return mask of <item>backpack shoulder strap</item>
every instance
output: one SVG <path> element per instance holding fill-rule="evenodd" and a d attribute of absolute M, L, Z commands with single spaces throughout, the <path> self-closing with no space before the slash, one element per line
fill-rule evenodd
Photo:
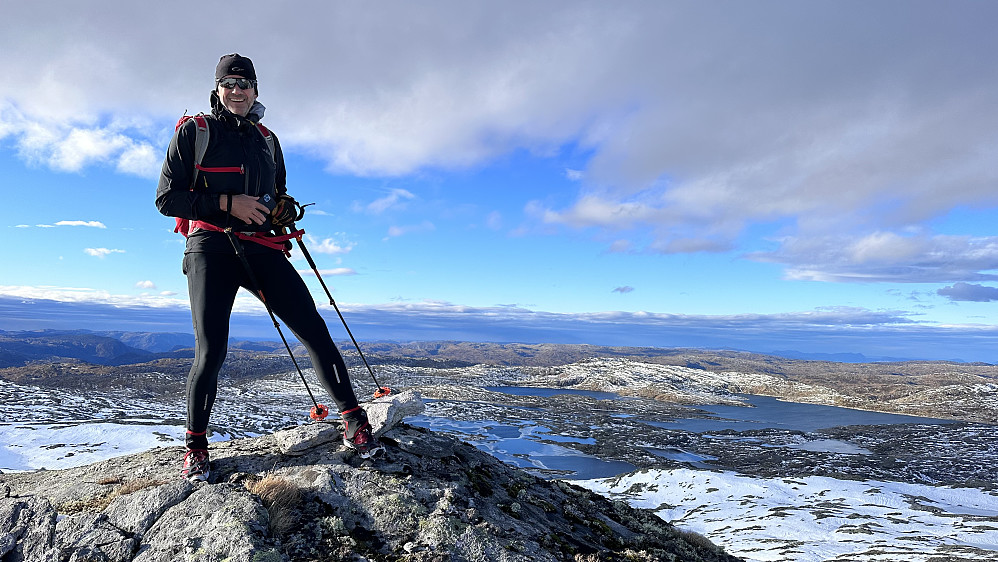
<path fill-rule="evenodd" d="M 185 113 L 178 121 L 175 130 L 179 130 L 187 121 L 194 120 L 195 126 L 194 163 L 190 188 L 195 189 L 199 171 L 208 147 L 210 137 L 208 125 L 208 121 L 203 113 L 191 116 Z"/>
<path fill-rule="evenodd" d="M 195 148 L 195 176 L 197 167 L 201 165 L 208 146 L 209 138 L 208 122 L 203 114 L 199 114 L 192 117 L 196 125 Z"/>
<path fill-rule="evenodd" d="M 195 188 L 202 162 L 208 146 L 210 137 L 208 126 L 208 122 L 203 112 L 193 116 L 189 116 L 185 114 L 180 119 L 175 127 L 178 131 L 182 125 L 189 120 L 193 120 L 196 127 L 194 153 L 195 158 L 192 173 L 192 180 L 190 186 L 191 191 Z M 177 217 L 175 231 L 188 236 L 190 229 L 190 220 Z"/>
<path fill-rule="evenodd" d="M 276 153 L 274 137 L 271 131 L 261 123 L 257 123 L 256 126 L 260 132 L 266 142 L 271 154 L 272 158 L 276 159 Z"/>

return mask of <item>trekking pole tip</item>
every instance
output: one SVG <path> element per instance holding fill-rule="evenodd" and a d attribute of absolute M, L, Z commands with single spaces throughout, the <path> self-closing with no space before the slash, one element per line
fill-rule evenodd
<path fill-rule="evenodd" d="M 327 417 L 329 413 L 329 409 L 324 405 L 320 404 L 317 404 L 311 408 L 310 414 L 310 418 L 314 420 L 321 420 Z"/>
<path fill-rule="evenodd" d="M 380 398 L 391 394 L 391 388 L 383 386 L 377 389 L 374 393 L 374 398 Z"/>

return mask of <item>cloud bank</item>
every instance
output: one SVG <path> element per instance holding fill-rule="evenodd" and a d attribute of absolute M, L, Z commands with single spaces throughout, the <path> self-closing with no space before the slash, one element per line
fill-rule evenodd
<path fill-rule="evenodd" d="M 270 125 L 280 132 L 285 148 L 321 158 L 334 173 L 397 177 L 436 168 L 459 169 L 486 165 L 517 150 L 543 155 L 567 146 L 588 156 L 584 168 L 565 171 L 578 186 L 569 201 L 524 201 L 525 213 L 537 226 L 591 232 L 613 251 L 663 253 L 732 252 L 783 265 L 788 278 L 828 281 L 967 282 L 993 280 L 994 240 L 934 230 L 930 222 L 960 208 L 998 207 L 998 169 L 992 165 L 998 144 L 998 66 L 990 59 L 998 44 L 990 24 L 998 18 L 998 4 L 968 0 L 757 2 L 642 1 L 549 3 L 385 2 L 371 5 L 342 2 L 243 2 L 239 33 L 206 33 L 188 20 L 204 6 L 186 1 L 157 5 L 114 0 L 94 5 L 43 1 L 8 5 L 0 29 L 0 140 L 12 144 L 25 161 L 72 173 L 100 164 L 127 173 L 153 178 L 176 119 L 185 109 L 204 109 L 217 56 L 236 50 L 255 58 Z M 375 214 L 405 203 L 414 194 L 399 189 L 368 207 Z M 768 248 L 744 248 L 743 237 L 751 229 L 770 232 Z M 394 226 L 388 237 L 431 226 Z"/>
<path fill-rule="evenodd" d="M 961 282 L 938 290 L 937 294 L 948 298 L 953 301 L 987 302 L 998 301 L 998 288 L 966 283 Z"/>

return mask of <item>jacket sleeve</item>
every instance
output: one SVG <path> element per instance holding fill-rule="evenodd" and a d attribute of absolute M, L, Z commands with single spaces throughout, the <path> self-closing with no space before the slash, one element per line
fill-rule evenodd
<path fill-rule="evenodd" d="M 193 220 L 202 220 L 218 212 L 218 196 L 191 189 L 194 169 L 194 148 L 196 133 L 196 125 L 193 119 L 184 123 L 176 132 L 169 145 L 162 169 L 156 194 L 156 206 L 163 215 Z"/>

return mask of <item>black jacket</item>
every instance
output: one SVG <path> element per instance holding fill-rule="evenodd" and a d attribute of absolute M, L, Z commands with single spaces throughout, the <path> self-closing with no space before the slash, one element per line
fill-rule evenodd
<path fill-rule="evenodd" d="M 177 130 L 170 143 L 163 166 L 156 195 L 156 205 L 161 213 L 168 216 L 208 222 L 220 227 L 232 226 L 239 231 L 269 231 L 272 227 L 269 220 L 262 225 L 249 225 L 220 210 L 219 197 L 223 194 L 246 194 L 257 197 L 268 194 L 272 197 L 286 192 L 286 174 L 283 156 L 276 134 L 274 138 L 275 154 L 271 155 L 267 143 L 262 134 L 251 120 L 231 113 L 219 104 L 214 107 L 212 114 L 207 116 L 209 136 L 208 147 L 201 163 L 202 167 L 241 167 L 244 172 L 197 172 L 197 185 L 193 187 L 196 122 L 191 118 Z M 208 251 L 233 252 L 226 235 L 199 229 L 188 238 L 187 252 Z"/>

